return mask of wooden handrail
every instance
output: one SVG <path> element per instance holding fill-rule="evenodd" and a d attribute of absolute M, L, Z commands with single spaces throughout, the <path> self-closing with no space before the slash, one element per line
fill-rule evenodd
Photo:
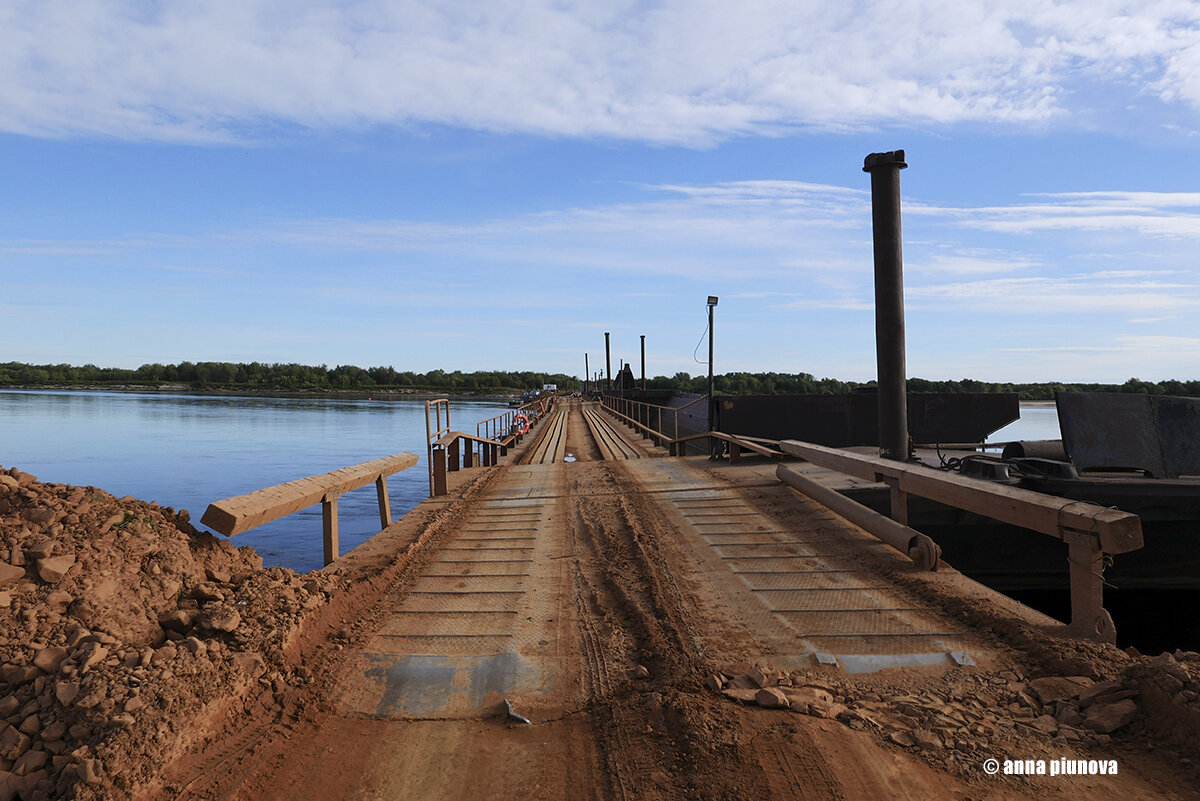
<path fill-rule="evenodd" d="M 211 503 L 199 522 L 227 536 L 233 536 L 321 502 L 323 506 L 325 564 L 331 563 L 338 555 L 337 500 L 343 493 L 376 482 L 382 529 L 391 524 L 390 508 L 385 477 L 417 464 L 418 458 L 415 454 L 405 452 L 343 468 L 327 473 L 300 479 Z"/>
<path fill-rule="evenodd" d="M 913 494 L 1057 538 L 1067 544 L 1072 618 L 1070 627 L 1077 635 L 1115 643 L 1115 630 L 1111 617 L 1103 607 L 1103 554 L 1120 554 L 1143 547 L 1142 523 L 1137 515 L 1095 504 L 1052 496 L 1034 491 L 957 475 L 923 465 L 841 450 L 794 440 L 780 441 L 781 450 L 817 465 L 871 481 L 881 481 L 891 487 L 893 519 L 906 524 L 907 494 Z"/>

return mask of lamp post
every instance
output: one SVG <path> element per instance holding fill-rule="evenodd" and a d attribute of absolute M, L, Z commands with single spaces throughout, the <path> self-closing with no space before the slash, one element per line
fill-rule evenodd
<path fill-rule="evenodd" d="M 707 302 L 708 314 L 709 347 L 708 364 L 708 390 L 709 394 L 708 411 L 708 431 L 715 431 L 715 409 L 713 358 L 714 349 L 713 344 L 714 338 L 713 326 L 714 310 L 718 303 L 718 296 L 708 296 Z"/>

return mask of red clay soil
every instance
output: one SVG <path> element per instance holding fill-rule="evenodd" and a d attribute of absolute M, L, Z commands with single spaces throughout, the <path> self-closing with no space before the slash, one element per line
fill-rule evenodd
<path fill-rule="evenodd" d="M 1152 658 L 1068 639 L 950 571 L 921 575 L 889 563 L 877 568 L 898 590 L 969 627 L 998 657 L 979 667 L 884 671 L 865 674 L 778 668 L 742 629 L 736 610 L 722 609 L 709 581 L 674 535 L 672 517 L 621 463 L 603 462 L 573 412 L 566 433 L 575 463 L 542 466 L 557 506 L 553 533 L 561 567 L 543 607 L 555 624 L 557 690 L 549 696 L 517 695 L 511 700 L 532 725 L 514 723 L 498 708 L 441 717 L 377 717 L 347 710 L 343 690 L 359 670 L 357 656 L 439 553 L 516 466 L 454 473 L 451 496 L 426 503 L 329 570 L 303 574 L 263 567 L 254 553 L 194 530 L 183 513 L 96 490 L 41 482 L 10 468 L 0 478 L 0 799 L 570 798 L 629 799 L 1111 799 L 1200 798 L 1200 655 L 1184 651 Z M 807 525 L 817 510 L 787 489 L 747 479 L 743 468 L 695 462 L 710 482 L 734 482 L 744 499 L 790 528 Z M 1118 776 L 988 776 L 982 765 L 989 758 L 1116 762 Z"/>

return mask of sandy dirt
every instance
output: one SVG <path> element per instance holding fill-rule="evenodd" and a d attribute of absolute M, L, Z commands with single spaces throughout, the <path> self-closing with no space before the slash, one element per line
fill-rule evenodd
<path fill-rule="evenodd" d="M 41 483 L 12 468 L 0 477 L 0 576 L 0 660 L 7 693 L 0 701 L 0 801 L 11 798 L 384 799 L 494 798 L 821 799 L 1195 798 L 1200 760 L 1200 655 L 1182 652 L 1149 657 L 1062 638 L 1054 622 L 983 590 L 950 569 L 918 574 L 907 560 L 771 479 L 772 465 L 750 459 L 736 467 L 699 458 L 605 462 L 573 405 L 562 429 L 573 462 L 504 466 L 451 473 L 451 495 L 429 501 L 328 570 L 305 575 L 262 569 L 255 555 L 198 532 L 172 511 L 94 490 Z M 887 609 L 889 629 L 836 642 L 802 601 L 843 595 Z M 944 644 L 977 656 L 974 667 L 950 663 L 855 673 L 816 665 L 812 651 L 827 649 L 849 658 L 936 650 Z M 990 776 L 982 768 L 985 759 L 1116 761 L 1117 776 Z M 846 583 L 808 594 L 753 582 L 795 580 L 816 577 Z M 525 440 L 522 451 L 535 448 L 544 423 Z M 506 698 L 529 725 L 506 715 Z M 898 631 L 906 647 L 887 646 Z"/>

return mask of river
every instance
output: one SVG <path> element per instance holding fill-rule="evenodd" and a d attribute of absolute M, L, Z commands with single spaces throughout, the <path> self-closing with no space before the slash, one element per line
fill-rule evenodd
<path fill-rule="evenodd" d="M 42 481 L 97 487 L 120 497 L 129 496 L 189 511 L 196 525 L 209 502 L 409 450 L 421 457 L 418 464 L 387 479 L 393 517 L 400 517 L 428 495 L 424 401 L 327 398 L 289 398 L 88 391 L 0 391 L 0 465 L 35 474 Z M 320 505 L 233 537 L 233 544 L 254 546 L 268 566 L 283 566 L 306 572 L 323 564 Z M 371 537 L 379 528 L 375 488 L 371 484 L 339 499 L 340 540 L 343 553 Z M 453 428 L 474 433 L 476 422 L 507 410 L 495 402 L 451 400 Z"/>

